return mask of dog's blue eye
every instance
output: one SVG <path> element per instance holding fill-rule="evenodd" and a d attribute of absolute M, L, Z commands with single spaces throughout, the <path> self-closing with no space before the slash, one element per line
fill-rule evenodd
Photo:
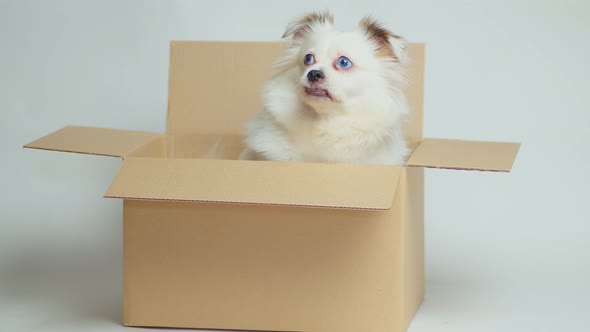
<path fill-rule="evenodd" d="M 304 64 L 306 65 L 310 65 L 314 63 L 315 62 L 315 58 L 314 58 L 313 54 L 306 54 L 304 58 Z"/>
<path fill-rule="evenodd" d="M 352 68 L 352 62 L 347 58 L 343 56 L 339 58 L 337 62 L 338 67 L 342 69 L 349 69 L 351 66 Z"/>

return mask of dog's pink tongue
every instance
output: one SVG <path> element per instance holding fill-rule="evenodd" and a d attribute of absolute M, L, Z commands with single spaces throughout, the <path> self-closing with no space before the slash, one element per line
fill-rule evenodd
<path fill-rule="evenodd" d="M 327 97 L 328 95 L 328 94 L 327 90 L 320 89 L 316 89 L 310 88 L 309 90 L 308 88 L 306 92 L 310 95 L 321 97 Z"/>

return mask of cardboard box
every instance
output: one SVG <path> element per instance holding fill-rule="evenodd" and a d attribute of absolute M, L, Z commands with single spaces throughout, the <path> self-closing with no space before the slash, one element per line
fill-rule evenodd
<path fill-rule="evenodd" d="M 168 120 L 166 134 L 84 127 L 67 127 L 27 145 L 32 148 L 123 157 L 122 167 L 104 196 L 123 199 L 124 208 L 124 325 L 136 326 L 183 327 L 215 329 L 293 331 L 405 331 L 424 296 L 423 167 L 509 172 L 519 148 L 518 144 L 422 138 L 422 117 L 424 45 L 410 45 L 412 64 L 408 94 L 412 112 L 406 131 L 415 150 L 405 167 L 365 165 L 244 161 L 234 160 L 242 148 L 239 134 L 246 119 L 261 109 L 260 85 L 271 73 L 270 65 L 283 49 L 280 43 L 172 42 L 171 49 Z M 205 158 L 213 147 L 223 159 L 213 160 Z"/>

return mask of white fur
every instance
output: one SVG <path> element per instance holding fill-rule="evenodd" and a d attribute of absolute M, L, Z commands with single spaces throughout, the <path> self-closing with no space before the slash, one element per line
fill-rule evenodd
<path fill-rule="evenodd" d="M 400 60 L 376 54 L 377 42 L 367 37 L 362 28 L 351 32 L 340 32 L 334 29 L 330 23 L 324 22 L 307 27 L 306 34 L 293 37 L 284 57 L 277 62 L 280 71 L 267 82 L 263 90 L 264 110 L 258 113 L 245 125 L 245 141 L 248 151 L 243 155 L 243 159 L 261 159 L 279 161 L 329 162 L 403 165 L 409 153 L 402 131 L 403 118 L 409 112 L 403 90 L 405 83 L 405 45 L 401 39 L 391 40 L 392 49 Z M 308 86 L 307 73 L 314 69 L 320 70 L 327 76 L 317 85 L 328 90 L 331 98 L 307 96 L 304 92 L 304 87 Z M 341 55 L 351 59 L 353 66 L 348 70 L 336 69 L 334 63 Z M 304 65 L 303 58 L 310 52 L 314 52 L 316 63 L 310 66 Z"/>

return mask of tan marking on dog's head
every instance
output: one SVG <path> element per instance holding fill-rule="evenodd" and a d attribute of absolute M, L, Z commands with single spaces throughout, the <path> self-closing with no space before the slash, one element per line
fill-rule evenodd
<path fill-rule="evenodd" d="M 323 25 L 333 25 L 334 19 L 333 15 L 328 11 L 322 12 L 315 12 L 307 14 L 302 19 L 296 20 L 289 24 L 286 31 L 281 38 L 286 38 L 292 36 L 296 39 L 302 38 L 304 35 L 312 30 L 314 26 Z"/>
<path fill-rule="evenodd" d="M 390 57 L 397 61 L 401 60 L 399 56 L 394 49 L 394 45 L 392 45 L 391 41 L 392 39 L 400 42 L 401 45 L 405 45 L 401 37 L 386 29 L 381 24 L 371 17 L 367 16 L 362 19 L 359 24 L 361 28 L 364 32 L 367 38 L 375 42 L 378 47 L 377 52 L 377 56 Z"/>

